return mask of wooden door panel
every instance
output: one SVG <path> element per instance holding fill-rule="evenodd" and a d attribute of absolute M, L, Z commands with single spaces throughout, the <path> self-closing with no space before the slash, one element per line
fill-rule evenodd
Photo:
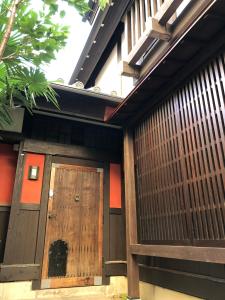
<path fill-rule="evenodd" d="M 49 278 L 48 287 L 57 287 L 74 285 L 92 285 L 95 281 L 95 277 L 102 277 L 102 234 L 103 212 L 103 170 L 94 168 L 76 166 L 72 165 L 53 164 L 51 176 L 48 210 L 48 216 L 46 232 L 45 246 L 42 273 L 42 277 L 45 281 L 46 288 L 46 280 Z M 60 274 L 60 265 L 63 270 L 63 258 L 67 257 L 66 268 L 66 275 L 60 278 L 52 273 L 51 278 L 48 276 L 49 262 L 55 262 L 56 266 L 56 274 Z M 53 255 L 49 250 L 56 241 L 63 241 L 63 243 L 59 242 L 56 245 L 66 244 L 68 248 L 68 253 L 63 253 L 67 250 L 59 248 L 55 258 L 49 260 L 49 255 Z"/>

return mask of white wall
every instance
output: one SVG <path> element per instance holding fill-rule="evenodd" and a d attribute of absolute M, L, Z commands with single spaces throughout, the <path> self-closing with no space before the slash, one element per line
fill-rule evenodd
<path fill-rule="evenodd" d="M 121 72 L 117 55 L 117 44 L 112 51 L 104 66 L 98 75 L 95 82 L 95 86 L 101 87 L 100 88 L 102 93 L 111 94 L 112 91 L 116 91 L 118 96 L 122 97 L 126 97 L 133 88 L 133 78 L 125 76 L 120 75 Z M 126 51 L 124 47 L 125 44 L 123 41 L 122 46 L 122 57 L 126 56 L 125 55 L 125 51 Z M 124 36 L 122 39 L 124 40 Z"/>

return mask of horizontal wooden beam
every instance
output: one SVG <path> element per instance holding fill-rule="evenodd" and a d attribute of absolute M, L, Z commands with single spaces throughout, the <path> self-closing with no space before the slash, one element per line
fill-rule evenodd
<path fill-rule="evenodd" d="M 19 209 L 24 210 L 35 211 L 39 211 L 40 209 L 40 204 L 36 204 L 30 203 L 31 204 L 27 203 L 20 203 L 19 208 Z"/>
<path fill-rule="evenodd" d="M 135 65 L 136 63 L 145 52 L 148 48 L 156 39 L 160 40 L 169 41 L 171 37 L 171 35 L 167 30 L 165 26 L 163 26 L 154 18 L 149 17 L 149 18 L 146 22 L 146 28 L 142 35 L 127 57 L 127 63 L 131 65 Z"/>
<path fill-rule="evenodd" d="M 157 13 L 155 17 L 161 25 L 166 25 L 166 24 L 176 11 L 180 5 L 183 1 L 184 0 L 166 0 L 162 5 Z"/>
<path fill-rule="evenodd" d="M 60 156 L 77 158 L 93 160 L 98 161 L 104 161 L 119 162 L 121 158 L 120 157 L 117 153 L 109 151 L 106 151 L 98 149 L 75 145 L 68 145 L 38 141 L 34 140 L 26 139 L 24 143 L 23 151 L 44 154 L 56 155 Z"/>
<path fill-rule="evenodd" d="M 222 264 L 225 264 L 225 248 L 207 247 L 184 246 L 157 245 L 151 245 L 133 244 L 129 247 L 131 255 L 151 256 L 169 258 L 187 260 L 207 262 Z"/>
<path fill-rule="evenodd" d="M 128 64 L 127 62 L 123 61 L 122 60 L 119 66 L 120 70 L 120 73 L 121 75 L 130 77 L 139 78 L 140 74 L 140 70 L 139 69 L 137 65 L 137 67 L 133 67 Z"/>
<path fill-rule="evenodd" d="M 126 262 L 122 262 L 118 261 L 112 262 L 109 261 L 105 262 L 105 267 L 104 265 L 106 276 L 126 276 L 127 274 L 127 267 Z"/>
<path fill-rule="evenodd" d="M 9 205 L 5 206 L 7 205 L 3 206 L 0 206 L 0 212 L 9 212 L 10 210 L 10 206 Z"/>
<path fill-rule="evenodd" d="M 40 274 L 40 265 L 38 264 L 19 264 L 17 265 L 0 265 L 0 282 L 23 281 L 28 280 L 34 280 L 39 278 Z"/>

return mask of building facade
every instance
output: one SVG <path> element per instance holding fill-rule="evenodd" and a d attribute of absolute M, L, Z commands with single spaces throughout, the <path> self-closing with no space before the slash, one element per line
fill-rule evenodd
<path fill-rule="evenodd" d="M 151 294 L 152 288 L 157 290 L 158 286 L 183 293 L 178 296 L 181 300 L 186 294 L 204 299 L 223 299 L 225 290 L 224 281 L 224 198 L 225 174 L 224 155 L 225 151 L 224 136 L 225 113 L 224 106 L 224 55 L 225 51 L 223 35 L 225 27 L 224 16 L 224 1 L 135 1 L 113 2 L 105 17 L 96 18 L 94 28 L 88 40 L 83 53 L 70 81 L 81 80 L 88 87 L 96 85 L 117 87 L 118 94 L 126 97 L 107 120 L 113 123 L 124 127 L 124 157 L 127 247 L 128 295 L 131 299 L 143 298 L 143 288 L 149 287 L 149 299 L 157 299 L 157 294 Z M 103 55 L 92 61 L 92 56 L 99 46 Z M 175 299 L 168 290 L 160 299 Z M 108 85 L 103 81 L 106 73 Z M 114 17 L 112 23 L 111 13 Z"/>
<path fill-rule="evenodd" d="M 128 285 L 126 293 L 129 299 L 155 300 L 185 300 L 198 299 L 223 300 L 225 296 L 225 244 L 225 109 L 224 105 L 225 89 L 225 2 L 221 0 L 134 0 L 112 1 L 103 12 L 93 3 L 93 10 L 86 17 L 92 24 L 92 30 L 69 83 L 83 82 L 86 90 L 60 85 L 53 86 L 59 95 L 60 111 L 40 100 L 39 107 L 31 117 L 24 111 L 20 117 L 23 125 L 17 133 L 13 127 L 0 132 L 0 184 L 1 188 L 0 209 L 0 282 L 0 292 L 16 285 L 15 281 L 32 281 L 33 294 L 28 294 L 27 299 L 46 297 L 53 298 L 67 295 L 62 288 L 72 287 L 72 297 L 76 297 L 80 286 L 110 287 L 110 276 L 115 290 L 120 290 L 126 276 Z M 85 297 L 92 299 L 93 293 Z"/>

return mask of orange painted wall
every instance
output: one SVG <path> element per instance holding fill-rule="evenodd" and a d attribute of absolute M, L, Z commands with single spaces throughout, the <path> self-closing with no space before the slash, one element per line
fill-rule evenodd
<path fill-rule="evenodd" d="M 12 196 L 15 177 L 17 162 L 18 152 L 13 151 L 13 145 L 4 144 L 0 144 L 0 205 L 11 205 Z"/>
<path fill-rule="evenodd" d="M 110 208 L 121 208 L 121 168 L 120 164 L 110 164 Z"/>
<path fill-rule="evenodd" d="M 42 184 L 43 178 L 43 174 L 45 158 L 45 155 L 43 155 L 27 153 L 25 159 L 24 173 L 22 187 L 21 195 L 21 199 L 20 201 L 21 203 L 34 204 L 39 204 L 41 199 Z M 37 180 L 30 180 L 28 179 L 29 171 L 29 166 L 39 166 L 39 179 Z"/>

